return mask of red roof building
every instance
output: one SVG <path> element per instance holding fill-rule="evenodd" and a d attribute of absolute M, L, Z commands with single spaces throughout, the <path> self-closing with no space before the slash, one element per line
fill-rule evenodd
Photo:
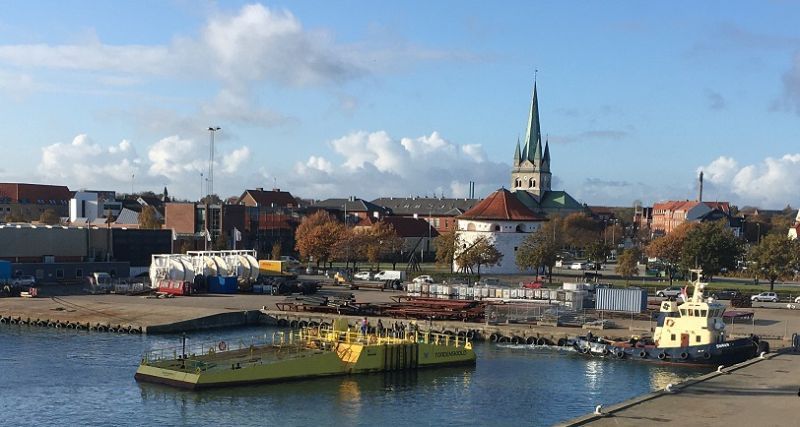
<path fill-rule="evenodd" d="M 496 191 L 480 202 L 463 214 L 458 217 L 459 219 L 472 220 L 494 220 L 517 221 L 543 221 L 547 219 L 536 214 L 522 203 L 515 195 L 504 188 Z"/>

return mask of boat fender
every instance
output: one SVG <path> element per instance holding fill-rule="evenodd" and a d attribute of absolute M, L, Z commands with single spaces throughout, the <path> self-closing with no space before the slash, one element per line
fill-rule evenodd
<path fill-rule="evenodd" d="M 560 338 L 557 343 L 558 346 L 562 346 L 566 345 L 567 340 L 563 338 Z"/>
<path fill-rule="evenodd" d="M 666 353 L 662 352 L 660 353 L 659 353 L 657 357 L 658 357 L 659 360 L 664 360 L 666 357 Z"/>
<path fill-rule="evenodd" d="M 667 327 L 671 327 L 674 326 L 674 322 L 675 323 L 673 319 L 670 318 L 665 321 Z"/>
<path fill-rule="evenodd" d="M 499 335 L 496 333 L 492 333 L 490 336 L 490 341 L 493 342 L 498 342 L 499 339 Z"/>
<path fill-rule="evenodd" d="M 220 341 L 218 345 L 218 349 L 221 351 L 225 351 L 227 349 L 227 345 L 225 341 Z"/>
<path fill-rule="evenodd" d="M 536 343 L 538 345 L 542 346 L 546 345 L 546 340 L 543 338 L 539 338 Z"/>
<path fill-rule="evenodd" d="M 639 357 L 642 358 L 646 358 L 647 356 L 647 352 L 645 350 L 641 350 L 639 353 Z"/>
<path fill-rule="evenodd" d="M 528 337 L 526 340 L 526 344 L 531 345 L 532 345 L 536 344 L 537 340 L 535 337 Z"/>
<path fill-rule="evenodd" d="M 609 354 L 609 350 L 606 348 L 605 347 L 602 351 L 603 356 L 604 355 L 608 355 Z"/>
<path fill-rule="evenodd" d="M 622 349 L 619 349 L 615 350 L 615 356 L 620 359 L 624 358 L 625 354 L 623 350 Z"/>
<path fill-rule="evenodd" d="M 588 354 L 590 350 L 591 349 L 587 346 L 588 347 L 582 347 L 580 350 L 580 352 L 584 354 Z"/>
<path fill-rule="evenodd" d="M 498 341 L 498 342 L 502 343 L 511 341 L 510 340 L 509 337 L 504 336 L 500 335 L 502 336 L 499 336 Z"/>
<path fill-rule="evenodd" d="M 680 359 L 682 360 L 686 360 L 688 357 L 689 356 L 687 352 L 681 352 L 680 355 Z"/>
<path fill-rule="evenodd" d="M 469 330 L 466 335 L 467 338 L 471 340 L 475 338 L 475 331 L 473 330 Z"/>
<path fill-rule="evenodd" d="M 711 358 L 711 354 L 709 352 L 705 351 L 704 353 L 703 351 L 703 357 L 705 360 L 709 360 Z"/>

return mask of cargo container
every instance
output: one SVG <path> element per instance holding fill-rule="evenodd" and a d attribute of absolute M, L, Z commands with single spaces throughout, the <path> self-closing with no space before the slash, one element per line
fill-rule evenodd
<path fill-rule="evenodd" d="M 209 277 L 208 280 L 209 293 L 228 294 L 233 294 L 238 292 L 238 282 L 236 276 L 223 276 L 221 277 Z"/>
<path fill-rule="evenodd" d="M 598 310 L 635 313 L 639 313 L 647 309 L 647 290 L 636 288 L 627 288 L 623 289 L 611 288 L 598 288 L 596 294 L 595 308 Z"/>

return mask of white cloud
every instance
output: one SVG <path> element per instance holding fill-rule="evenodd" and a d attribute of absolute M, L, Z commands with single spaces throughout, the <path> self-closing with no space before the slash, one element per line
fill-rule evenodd
<path fill-rule="evenodd" d="M 94 142 L 85 134 L 80 134 L 75 137 L 70 144 L 56 143 L 42 148 L 42 157 L 38 167 L 39 174 L 46 179 L 69 183 L 74 186 L 84 187 L 89 186 L 108 185 L 109 181 L 118 183 L 123 182 L 130 182 L 131 174 L 136 174 L 140 169 L 141 160 L 128 140 L 123 140 L 117 145 L 104 147 Z"/>
<path fill-rule="evenodd" d="M 238 148 L 223 156 L 222 169 L 224 173 L 232 174 L 236 174 L 245 163 L 250 159 L 251 155 L 250 149 L 246 146 Z"/>
<path fill-rule="evenodd" d="M 718 194 L 705 193 L 714 198 L 721 199 L 729 198 L 734 202 L 749 205 L 757 205 L 763 207 L 780 207 L 790 204 L 797 205 L 797 186 L 800 181 L 800 153 L 795 154 L 786 154 L 779 158 L 768 157 L 760 163 L 740 166 L 736 160 L 723 156 L 698 170 L 703 170 L 711 185 L 710 190 Z"/>
<path fill-rule="evenodd" d="M 304 163 L 298 162 L 289 181 L 293 192 L 319 197 L 331 197 L 349 195 L 370 198 L 379 196 L 438 195 L 443 194 L 453 197 L 464 197 L 468 195 L 468 181 L 476 181 L 476 196 L 483 197 L 506 183 L 510 167 L 504 164 L 489 162 L 480 145 L 460 145 L 447 141 L 437 132 L 415 138 L 394 139 L 385 131 L 368 132 L 356 131 L 334 140 L 330 144 L 339 160 L 334 161 L 318 156 L 312 156 Z"/>
<path fill-rule="evenodd" d="M 208 147 L 206 142 L 199 143 L 192 139 L 186 139 L 176 135 L 164 138 L 147 147 L 147 155 L 143 158 L 138 155 L 133 143 L 124 139 L 119 144 L 105 146 L 95 142 L 85 134 L 79 134 L 69 143 L 57 143 L 44 147 L 38 167 L 38 174 L 46 180 L 62 183 L 72 188 L 111 189 L 129 191 L 132 175 L 137 189 L 169 185 L 173 194 L 195 194 L 200 172 L 205 173 L 208 166 L 207 154 Z M 222 185 L 214 189 L 229 187 L 235 191 L 240 189 L 232 187 L 238 182 L 235 178 L 251 156 L 249 147 L 243 146 L 231 151 L 220 152 L 215 163 L 215 178 L 230 185 Z"/>

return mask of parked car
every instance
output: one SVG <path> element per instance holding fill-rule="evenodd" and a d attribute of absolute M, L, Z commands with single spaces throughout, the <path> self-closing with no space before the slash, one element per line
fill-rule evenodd
<path fill-rule="evenodd" d="M 22 275 L 12 279 L 12 285 L 17 287 L 28 286 L 33 286 L 36 284 L 36 280 L 34 276 L 28 275 Z"/>
<path fill-rule="evenodd" d="M 711 297 L 718 300 L 731 300 L 739 295 L 739 291 L 730 289 L 726 289 L 724 290 L 715 290 L 710 293 Z"/>
<path fill-rule="evenodd" d="M 587 268 L 587 263 L 577 262 L 573 262 L 569 267 L 569 269 L 574 270 L 583 270 Z"/>
<path fill-rule="evenodd" d="M 291 264 L 299 264 L 300 262 L 295 258 L 291 256 L 281 256 L 280 259 L 282 261 Z"/>
<path fill-rule="evenodd" d="M 775 292 L 763 292 L 758 294 L 751 296 L 751 301 L 756 302 L 778 302 L 779 298 Z"/>
<path fill-rule="evenodd" d="M 415 277 L 412 281 L 415 283 L 426 283 L 430 284 L 434 283 L 434 279 L 429 275 L 422 275 Z"/>
<path fill-rule="evenodd" d="M 661 297 L 672 297 L 670 298 L 678 297 L 682 292 L 682 288 L 675 286 L 671 286 L 673 287 L 669 287 L 659 290 L 656 291 L 656 296 Z"/>
<path fill-rule="evenodd" d="M 373 275 L 371 272 L 367 271 L 360 271 L 356 273 L 353 275 L 354 279 L 363 280 L 371 280 Z"/>
<path fill-rule="evenodd" d="M 800 296 L 799 296 L 795 298 L 794 302 L 800 304 Z"/>

